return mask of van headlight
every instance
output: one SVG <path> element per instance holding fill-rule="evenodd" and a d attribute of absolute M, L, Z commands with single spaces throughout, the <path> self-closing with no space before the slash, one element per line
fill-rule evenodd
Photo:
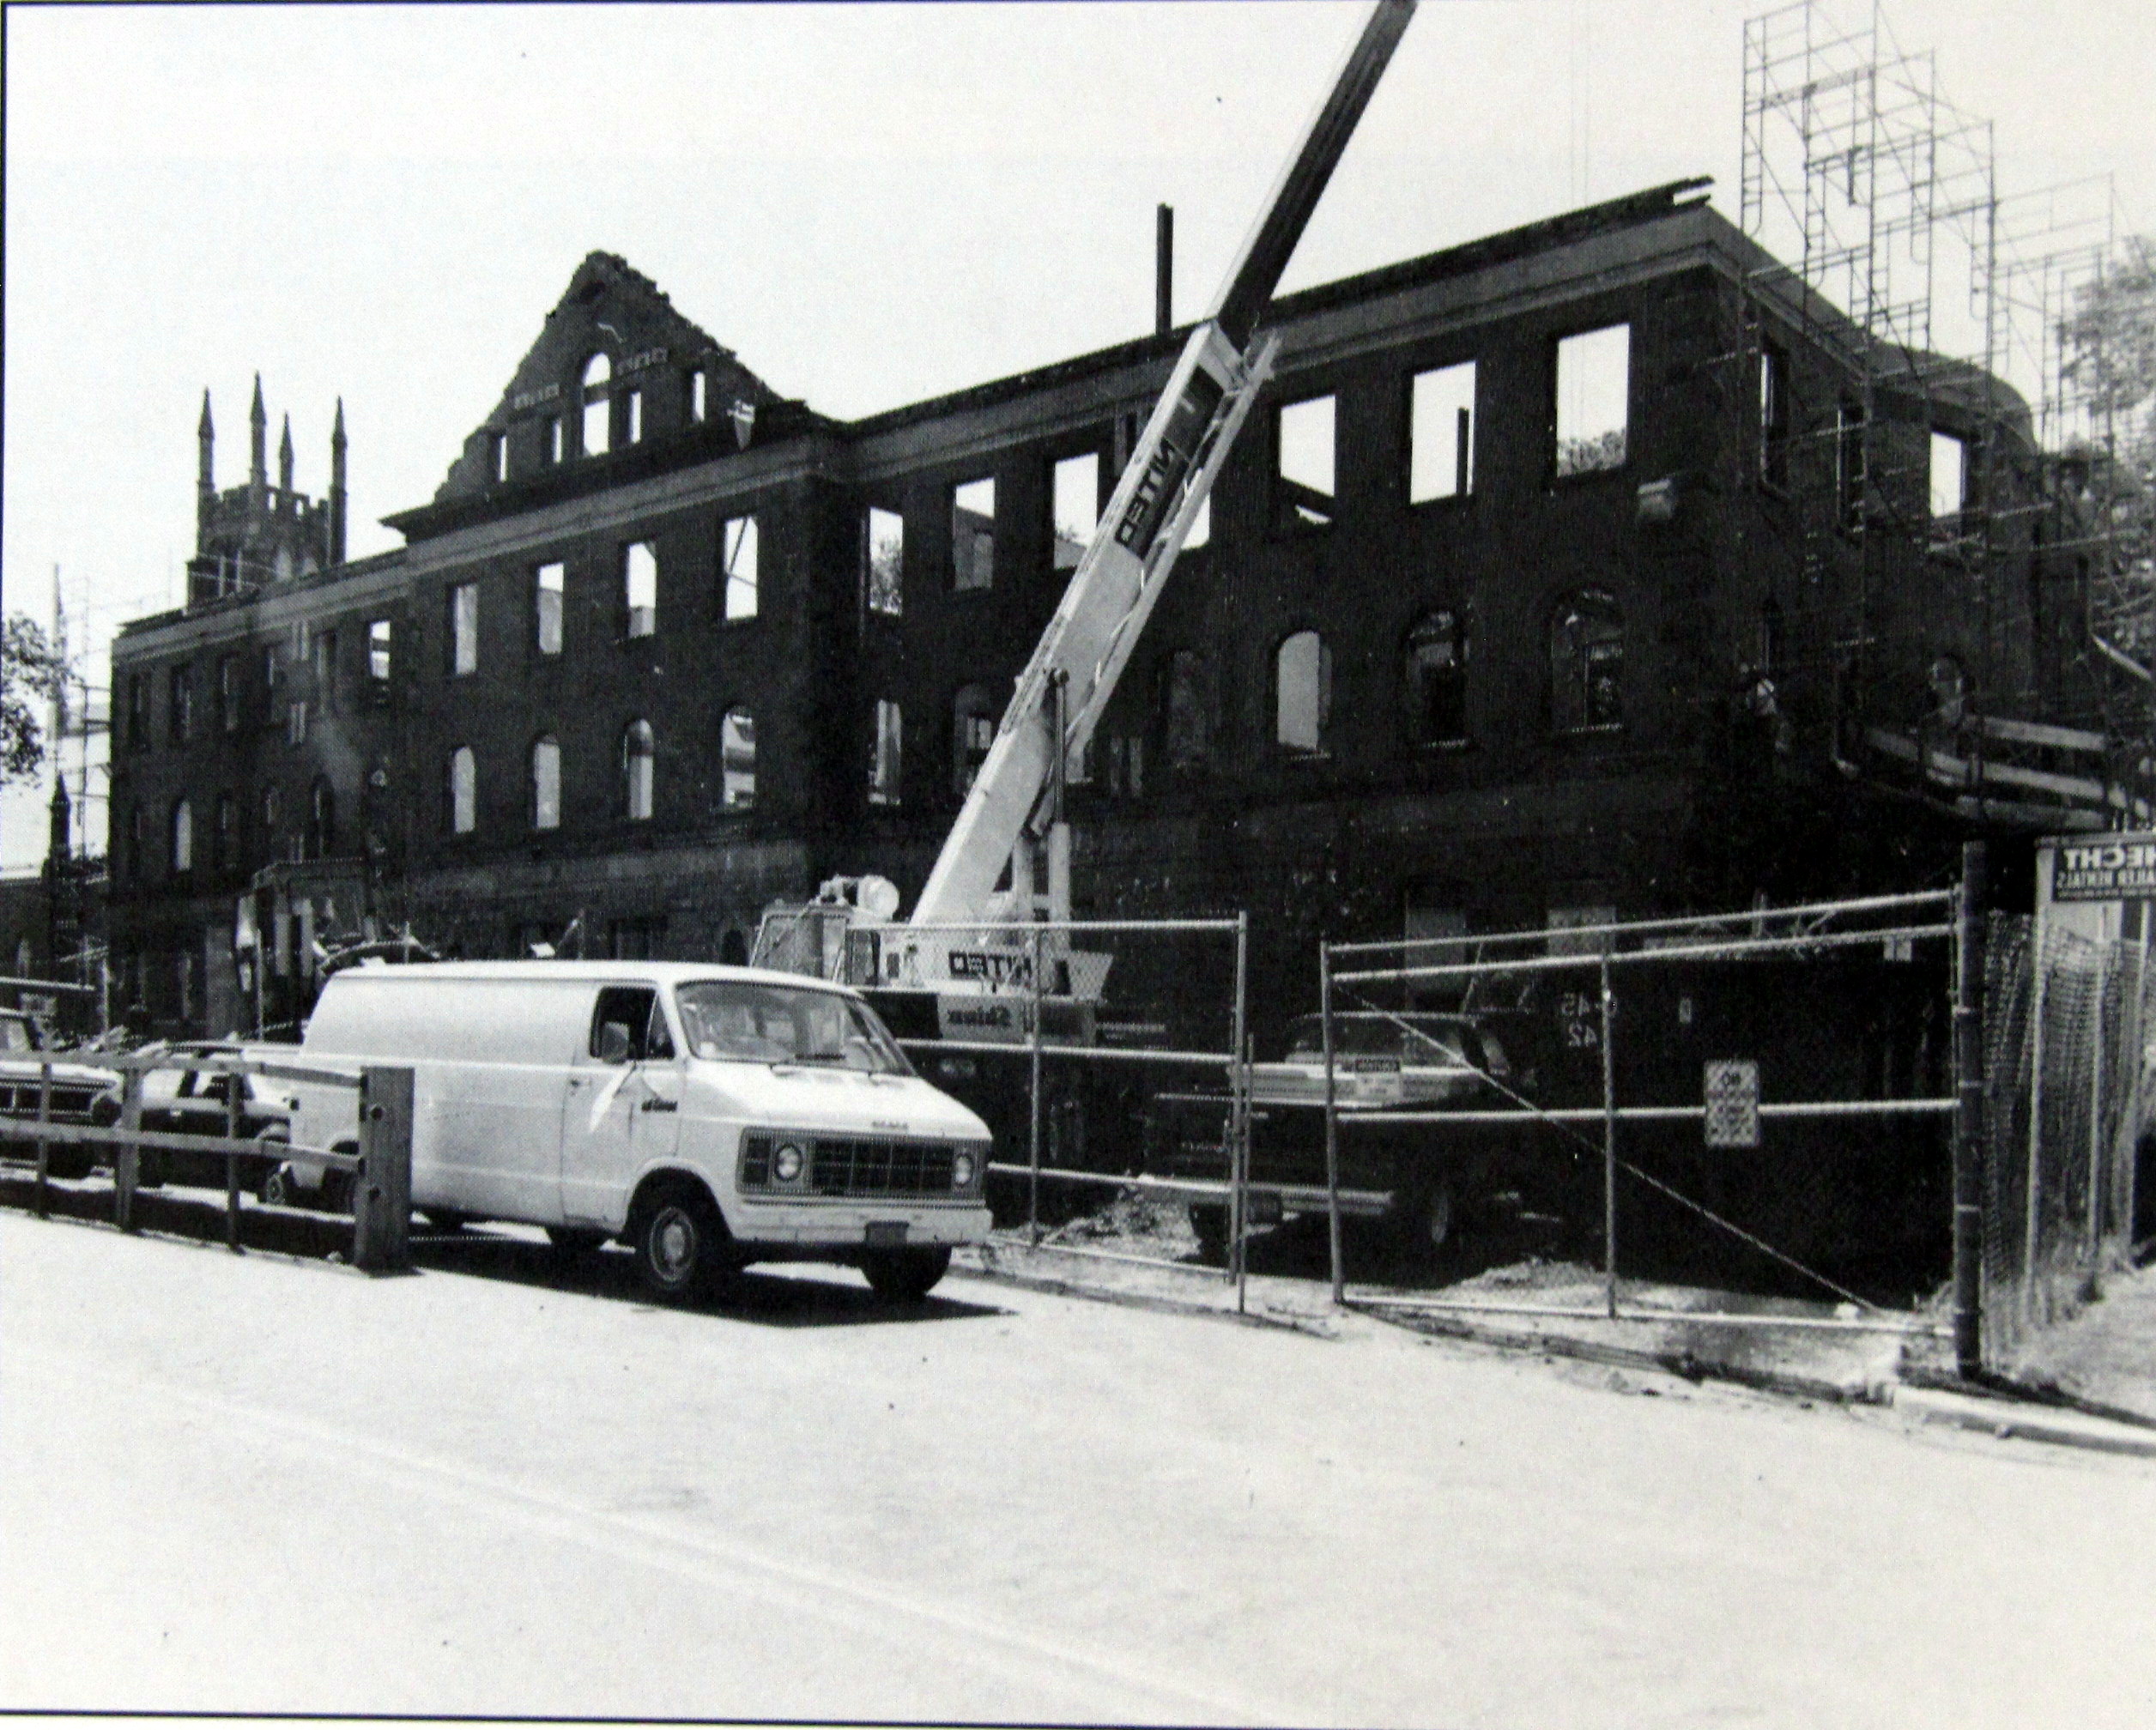
<path fill-rule="evenodd" d="M 964 1189 L 971 1185 L 976 1174 L 976 1161 L 973 1153 L 960 1149 L 954 1154 L 952 1170 L 952 1181 L 954 1189 Z"/>
<path fill-rule="evenodd" d="M 804 1169 L 805 1157 L 802 1148 L 796 1144 L 787 1142 L 778 1145 L 773 1152 L 772 1169 L 775 1182 L 789 1183 L 798 1181 Z"/>

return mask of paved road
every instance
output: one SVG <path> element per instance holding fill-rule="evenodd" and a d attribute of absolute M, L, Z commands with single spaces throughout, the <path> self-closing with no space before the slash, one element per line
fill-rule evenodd
<path fill-rule="evenodd" d="M 516 1264 L 505 1277 L 445 1270 L 375 1283 L 336 1268 L 0 1216 L 0 1704 L 60 1707 L 1516 1725 L 2143 1725 L 2155 1721 L 2156 1472 L 2142 1465 L 1900 1429 L 1893 1421 L 1475 1352 L 1355 1323 L 1338 1340 L 1076 1301 L 954 1278 L 916 1319 L 877 1304 L 851 1274 L 759 1277 L 737 1308 L 708 1314 L 652 1310 L 629 1295 L 613 1256 L 550 1282 L 536 1253 L 473 1249 Z"/>

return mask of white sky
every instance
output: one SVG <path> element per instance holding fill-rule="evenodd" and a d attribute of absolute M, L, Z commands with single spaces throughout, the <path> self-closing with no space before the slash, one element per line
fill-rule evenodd
<path fill-rule="evenodd" d="M 427 500 L 589 250 L 619 251 L 776 389 L 840 417 L 858 415 L 1142 334 L 1151 320 L 1154 205 L 1177 207 L 1177 317 L 1199 312 L 1365 10 L 1361 3 L 878 6 L 9 7 L 6 21 L 4 605 L 49 620 L 57 562 L 101 686 L 113 626 L 176 602 L 192 536 L 196 421 L 204 386 L 215 396 L 219 487 L 245 481 L 251 380 L 263 374 L 273 464 L 282 416 L 291 413 L 300 488 L 324 492 L 331 412 L 342 394 L 349 432 L 353 556 L 398 544 L 376 518 Z M 1737 216 L 1743 22 L 1765 0 L 1426 0 L 1311 227 L 1283 287 L 1320 281 L 1689 173 L 1713 174 L 1718 208 Z M 2019 0 L 1889 0 L 1904 49 L 1936 48 L 1941 85 L 1965 110 L 1994 118 L 2004 189 L 2113 172 L 2129 224 L 2156 225 L 2156 8 L 2132 0 L 2040 8 Z M 44 793 L 0 801 L 0 864 L 42 856 Z"/>

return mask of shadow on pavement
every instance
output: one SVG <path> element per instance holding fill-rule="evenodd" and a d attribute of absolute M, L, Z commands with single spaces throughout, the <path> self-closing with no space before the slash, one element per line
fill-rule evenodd
<path fill-rule="evenodd" d="M 669 1308 L 782 1328 L 953 1321 L 1008 1314 L 1000 1308 L 936 1296 L 913 1305 L 886 1301 L 869 1288 L 858 1273 L 835 1265 L 794 1264 L 798 1272 L 752 1267 L 724 1283 L 713 1297 L 693 1304 L 662 1306 L 643 1291 L 627 1250 L 612 1247 L 575 1252 L 560 1250 L 538 1235 L 485 1229 L 437 1234 L 415 1228 L 411 1242 L 415 1267 L 500 1280 L 656 1309 Z M 240 1249 L 318 1261 L 350 1256 L 353 1225 L 348 1217 L 289 1208 L 268 1208 L 243 1197 L 239 1233 Z M 222 1193 L 168 1184 L 136 1192 L 133 1220 L 140 1232 L 214 1244 L 225 1241 L 226 1213 Z M 47 1212 L 55 1219 L 112 1226 L 114 1192 L 107 1174 L 78 1181 L 52 1180 L 46 1188 Z M 33 1177 L 0 1171 L 0 1206 L 30 1214 L 37 1199 Z"/>

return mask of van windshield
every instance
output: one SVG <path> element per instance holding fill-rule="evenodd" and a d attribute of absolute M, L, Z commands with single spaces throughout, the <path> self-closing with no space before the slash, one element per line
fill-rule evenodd
<path fill-rule="evenodd" d="M 690 1050 L 701 1059 L 810 1064 L 887 1074 L 911 1074 L 911 1067 L 887 1031 L 865 1004 L 833 992 L 745 981 L 708 981 L 677 986 L 675 996 Z"/>

